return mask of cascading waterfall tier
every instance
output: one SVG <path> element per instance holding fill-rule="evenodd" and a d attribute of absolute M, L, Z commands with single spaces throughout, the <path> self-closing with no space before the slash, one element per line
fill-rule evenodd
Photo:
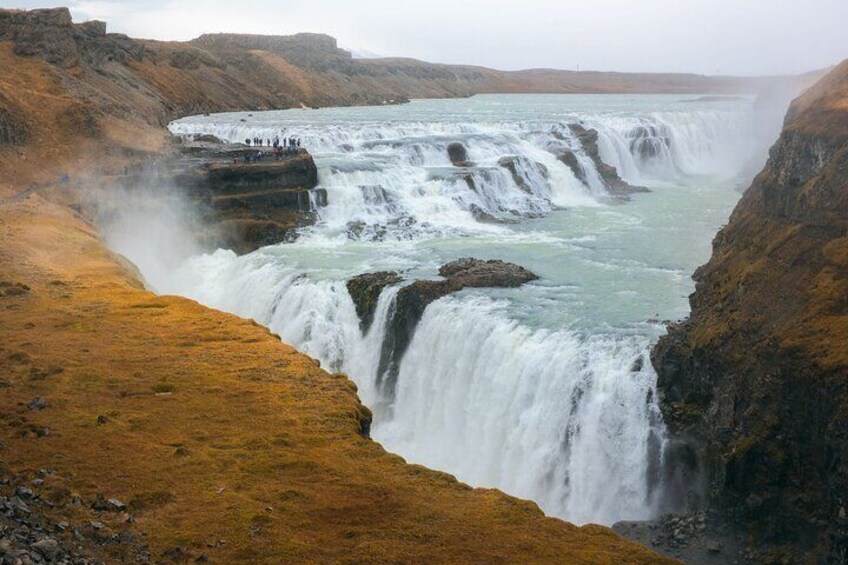
<path fill-rule="evenodd" d="M 197 116 L 169 126 L 178 135 L 211 134 L 234 143 L 247 138 L 298 137 L 315 158 L 328 200 L 316 225 L 302 231 L 296 243 L 267 248 L 243 257 L 221 250 L 189 259 L 178 269 L 159 269 L 149 282 L 159 291 L 186 295 L 208 305 L 258 320 L 332 371 L 344 371 L 357 382 L 362 399 L 375 413 L 372 437 L 408 459 L 447 471 L 475 486 L 490 486 L 537 501 L 546 512 L 580 523 L 649 518 L 658 510 L 661 497 L 653 488 L 661 464 L 664 436 L 655 396 L 655 375 L 645 355 L 662 328 L 658 320 L 685 316 L 691 284 L 687 275 L 709 255 L 709 241 L 738 198 L 729 182 L 750 157 L 750 102 L 690 104 L 678 97 L 562 96 L 494 96 L 452 101 L 416 101 L 406 106 Z M 380 358 L 399 287 L 414 280 L 436 277 L 438 266 L 463 256 L 504 259 L 532 269 L 541 279 L 519 289 L 473 289 L 444 297 L 428 305 L 399 364 L 391 395 L 379 383 Z M 629 183 L 646 185 L 655 191 L 624 206 L 611 206 L 603 181 L 571 125 L 596 130 L 599 157 Z M 345 283 L 356 274 L 396 270 L 404 281 L 381 290 L 370 324 L 362 325 Z M 570 150 L 587 173 L 582 181 L 557 156 Z M 467 162 L 451 163 L 448 146 L 459 142 L 465 148 Z"/>
<path fill-rule="evenodd" d="M 575 131 L 576 125 L 598 131 L 597 151 L 603 163 L 615 168 L 622 179 L 632 185 L 679 182 L 693 175 L 716 175 L 738 170 L 751 158 L 752 119 L 750 109 L 735 107 L 708 110 L 592 113 L 571 113 L 547 120 L 538 119 L 503 122 L 449 120 L 381 122 L 367 120 L 347 122 L 344 127 L 327 118 L 309 121 L 310 111 L 269 112 L 248 118 L 227 115 L 189 118 L 170 125 L 171 132 L 184 136 L 211 134 L 233 143 L 247 139 L 300 138 L 317 160 L 321 187 L 327 191 L 329 205 L 320 211 L 318 235 L 367 240 L 400 239 L 408 240 L 497 231 L 498 224 L 536 217 L 563 207 L 594 205 L 608 196 L 603 178 Z M 471 166 L 454 166 L 447 150 L 453 143 L 464 146 Z M 582 172 L 580 180 L 558 157 L 565 152 L 572 154 Z M 274 116 L 294 118 L 274 121 Z"/>

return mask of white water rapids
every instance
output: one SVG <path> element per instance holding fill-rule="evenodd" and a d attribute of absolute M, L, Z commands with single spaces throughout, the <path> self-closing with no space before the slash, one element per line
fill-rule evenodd
<path fill-rule="evenodd" d="M 689 274 L 708 257 L 710 240 L 738 198 L 738 176 L 753 156 L 750 100 L 699 102 L 673 96 L 483 96 L 465 100 L 417 101 L 401 107 L 310 110 L 192 117 L 170 125 L 180 135 L 211 134 L 230 141 L 297 135 L 314 156 L 329 203 L 295 243 L 269 247 L 240 258 L 227 250 L 189 258 L 176 270 L 140 266 L 155 290 L 188 296 L 210 306 L 255 319 L 333 371 L 345 371 L 358 384 L 363 401 L 374 409 L 373 438 L 407 459 L 452 473 L 474 486 L 490 486 L 538 502 L 546 512 L 579 523 L 651 518 L 658 509 L 658 494 L 650 481 L 660 464 L 664 431 L 656 403 L 655 374 L 647 357 L 650 345 L 663 330 L 662 319 L 679 319 L 688 313 Z M 504 259 L 532 269 L 541 279 L 519 289 L 473 289 L 450 296 L 429 305 L 401 362 L 394 396 L 389 398 L 376 385 L 380 351 L 397 287 L 383 291 L 371 330 L 364 335 L 344 281 L 363 272 L 394 269 L 408 281 L 434 277 L 439 265 L 462 256 Z M 567 125 L 574 123 L 598 130 L 600 157 L 630 183 L 650 186 L 652 192 L 618 205 L 608 198 L 596 169 Z M 585 185 L 555 156 L 565 148 L 573 151 L 587 174 Z M 473 167 L 453 167 L 446 152 L 451 142 L 463 142 Z M 151 255 L 125 238 L 115 238 L 117 250 L 132 258 Z M 505 157 L 514 165 L 515 175 L 504 166 Z"/>

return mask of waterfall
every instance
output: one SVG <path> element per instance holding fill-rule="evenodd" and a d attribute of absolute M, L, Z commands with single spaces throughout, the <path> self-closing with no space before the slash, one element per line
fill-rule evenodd
<path fill-rule="evenodd" d="M 595 521 L 610 523 L 625 516 L 634 519 L 650 518 L 653 509 L 649 485 L 651 435 L 658 439 L 662 431 L 644 423 L 656 421 L 657 405 L 652 401 L 655 375 L 647 362 L 633 366 L 645 353 L 645 341 L 613 335 L 583 336 L 568 332 L 532 331 L 498 312 L 498 304 L 484 297 L 467 300 L 447 298 L 429 307 L 401 364 L 392 416 L 373 430 L 375 438 L 401 453 L 434 468 L 448 469 L 470 484 L 497 487 L 515 495 L 537 501 L 546 512 L 580 523 Z"/>
<path fill-rule="evenodd" d="M 649 342 L 643 336 L 585 335 L 567 331 L 532 330 L 503 314 L 503 303 L 481 296 L 461 298 L 447 297 L 429 306 L 401 363 L 395 398 L 385 398 L 377 385 L 380 348 L 386 337 L 387 319 L 398 288 L 387 289 L 381 295 L 371 329 L 363 335 L 353 303 L 342 281 L 314 280 L 295 270 L 282 269 L 256 255 L 237 257 L 227 250 L 189 260 L 171 280 L 180 282 L 166 291 L 186 295 L 217 308 L 255 319 L 309 355 L 318 358 L 327 370 L 348 373 L 358 385 L 363 401 L 375 411 L 372 436 L 393 451 L 434 468 L 449 470 L 470 484 L 500 488 L 512 494 L 537 501 L 547 513 L 581 523 L 650 518 L 654 509 L 649 473 L 662 433 L 654 392 L 655 375 L 646 358 Z"/>
<path fill-rule="evenodd" d="M 652 484 L 662 457 L 663 429 L 648 352 L 660 326 L 646 319 L 680 313 L 692 286 L 684 274 L 706 259 L 710 241 L 738 195 L 726 183 L 704 179 L 733 177 L 748 160 L 751 123 L 749 103 L 660 109 L 674 100 L 645 97 L 532 98 L 484 97 L 468 100 L 415 102 L 403 107 L 198 116 L 173 123 L 169 129 L 179 135 L 211 134 L 228 141 L 297 136 L 314 156 L 328 200 L 314 226 L 302 229 L 297 243 L 266 248 L 241 258 L 226 250 L 190 258 L 176 269 L 148 274 L 158 291 L 185 295 L 213 307 L 257 320 L 330 370 L 345 372 L 358 384 L 361 399 L 375 412 L 371 435 L 388 449 L 416 462 L 444 470 L 473 485 L 493 487 L 536 501 L 547 513 L 580 523 L 650 518 L 658 511 Z M 537 271 L 543 279 L 520 289 L 464 291 L 429 304 L 399 365 L 393 396 L 378 387 L 380 356 L 398 287 L 383 289 L 370 330 L 364 334 L 345 283 L 352 276 L 369 271 L 396 270 L 408 281 L 434 277 L 439 265 L 463 255 L 511 260 Z M 594 159 L 573 130 L 574 123 L 597 131 L 597 153 L 628 182 L 649 185 L 655 192 L 628 206 L 612 206 Z M 469 163 L 452 164 L 446 148 L 456 142 L 464 145 Z M 586 177 L 581 180 L 558 156 L 568 150 Z M 580 100 L 584 109 L 561 111 L 555 101 Z"/>
<path fill-rule="evenodd" d="M 498 232 L 499 225 L 544 215 L 563 207 L 596 205 L 607 197 L 601 174 L 568 124 L 578 124 L 598 131 L 598 152 L 603 162 L 616 168 L 623 179 L 632 184 L 679 183 L 694 175 L 718 175 L 740 170 L 753 156 L 751 110 L 746 108 L 637 113 L 574 114 L 555 120 L 526 120 L 507 122 L 456 121 L 354 122 L 348 124 L 271 121 L 280 112 L 267 112 L 272 125 L 253 125 L 236 120 L 234 115 L 187 118 L 169 126 L 176 135 L 211 134 L 233 143 L 248 138 L 299 137 L 314 156 L 319 169 L 320 186 L 327 191 L 329 205 L 318 210 L 318 226 L 309 232 L 324 237 L 377 241 L 388 239 L 405 240 Z M 454 167 L 448 156 L 447 146 L 457 141 L 465 146 L 471 166 Z M 556 157 L 566 150 L 573 153 L 584 173 L 584 181 L 578 180 L 573 171 Z"/>

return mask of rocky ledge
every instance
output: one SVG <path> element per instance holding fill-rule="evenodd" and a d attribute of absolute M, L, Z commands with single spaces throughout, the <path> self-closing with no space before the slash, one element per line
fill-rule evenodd
<path fill-rule="evenodd" d="M 311 156 L 304 150 L 299 155 L 276 161 L 244 164 L 215 163 L 198 169 L 199 181 L 191 186 L 193 193 L 210 204 L 215 220 L 213 228 L 220 243 L 240 253 L 250 252 L 260 247 L 293 240 L 297 229 L 314 223 L 316 209 L 327 205 L 326 191 L 317 189 L 317 169 Z"/>
<path fill-rule="evenodd" d="M 385 288 L 401 283 L 402 279 L 397 272 L 377 272 L 363 274 L 350 279 L 347 283 L 347 289 L 354 302 L 362 331 L 367 332 L 371 327 L 379 298 Z"/>
<path fill-rule="evenodd" d="M 256 160 L 258 149 L 239 144 L 227 144 L 210 139 L 183 141 L 175 154 L 168 154 L 154 167 L 141 166 L 129 170 L 116 181 L 128 190 L 145 190 L 151 186 L 173 186 L 179 195 L 189 198 L 200 217 L 198 239 L 208 247 L 225 247 L 243 255 L 261 247 L 294 240 L 297 229 L 314 223 L 316 210 L 328 204 L 326 190 L 316 188 L 318 183 L 317 168 L 311 155 L 305 150 L 278 159 L 269 151 L 265 150 L 262 160 Z"/>
<path fill-rule="evenodd" d="M 438 299 L 466 288 L 514 288 L 537 279 L 537 275 L 521 266 L 499 260 L 482 260 L 470 258 L 462 258 L 444 265 L 438 270 L 442 280 L 418 280 L 398 290 L 393 309 L 390 313 L 385 338 L 382 347 L 378 373 L 378 383 L 389 396 L 393 394 L 400 362 L 410 343 L 418 323 L 421 319 L 427 306 Z M 361 275 L 348 281 L 348 289 L 354 301 L 364 328 L 370 326 L 380 294 L 385 287 L 399 283 L 402 278 L 395 272 L 381 272 Z"/>

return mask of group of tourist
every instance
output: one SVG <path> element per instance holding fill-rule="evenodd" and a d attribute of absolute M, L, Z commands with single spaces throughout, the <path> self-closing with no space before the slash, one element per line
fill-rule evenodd
<path fill-rule="evenodd" d="M 273 148 L 272 154 L 277 161 L 289 156 L 297 155 L 301 146 L 301 139 L 293 137 L 280 139 L 278 136 L 273 139 L 263 139 L 259 137 L 245 139 L 245 144 L 249 147 L 264 147 Z M 258 162 L 264 160 L 265 155 L 261 150 L 254 153 L 248 153 L 244 159 L 246 163 Z M 233 163 L 238 163 L 237 157 Z"/>

